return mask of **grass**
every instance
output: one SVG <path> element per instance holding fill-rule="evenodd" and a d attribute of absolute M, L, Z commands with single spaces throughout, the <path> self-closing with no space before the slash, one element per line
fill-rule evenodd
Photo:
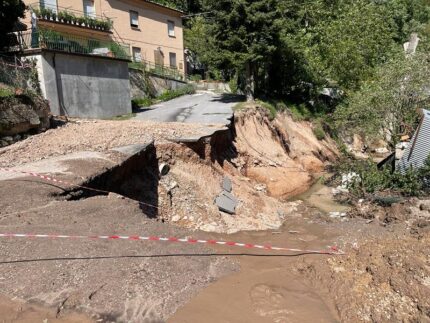
<path fill-rule="evenodd" d="M 174 90 L 167 90 L 165 91 L 160 95 L 154 98 L 147 97 L 143 98 L 137 98 L 132 100 L 132 104 L 133 108 L 146 107 L 148 107 L 159 102 L 161 102 L 168 101 L 181 96 L 186 95 L 194 94 L 195 92 L 195 88 L 191 85 L 189 84 L 185 86 Z"/>
<path fill-rule="evenodd" d="M 111 120 L 117 121 L 121 121 L 128 120 L 136 116 L 136 114 L 134 113 L 129 113 L 127 114 L 116 116 L 110 119 Z"/>
<path fill-rule="evenodd" d="M 14 92 L 9 88 L 5 88 L 1 87 L 0 90 L 0 97 L 9 97 L 14 96 Z"/>

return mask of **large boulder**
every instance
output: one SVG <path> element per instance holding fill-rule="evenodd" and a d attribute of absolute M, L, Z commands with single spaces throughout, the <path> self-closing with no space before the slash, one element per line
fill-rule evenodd
<path fill-rule="evenodd" d="M 18 134 L 27 132 L 31 130 L 41 131 L 49 128 L 49 116 L 50 110 L 48 101 L 36 96 L 18 95 L 16 96 L 0 97 L 0 136 L 12 136 Z"/>

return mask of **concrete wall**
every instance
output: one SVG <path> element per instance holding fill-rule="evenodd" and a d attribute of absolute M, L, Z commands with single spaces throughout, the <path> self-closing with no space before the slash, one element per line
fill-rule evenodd
<path fill-rule="evenodd" d="M 164 91 L 177 89 L 183 87 L 187 85 L 187 83 L 180 81 L 169 79 L 162 78 L 158 76 L 146 73 L 147 77 L 145 77 L 145 72 L 135 69 L 130 69 L 129 71 L 130 75 L 131 95 L 132 98 L 141 98 L 149 96 L 156 96 L 162 94 Z"/>
<path fill-rule="evenodd" d="M 110 118 L 114 116 L 131 113 L 131 109 L 130 86 L 127 62 L 100 57 L 85 56 L 47 52 L 42 52 L 43 80 L 46 98 L 50 101 L 51 112 L 55 115 L 65 115 L 73 117 L 90 118 Z"/>

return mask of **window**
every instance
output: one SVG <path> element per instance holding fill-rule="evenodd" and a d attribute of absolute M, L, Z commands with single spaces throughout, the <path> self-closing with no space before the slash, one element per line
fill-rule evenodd
<path fill-rule="evenodd" d="M 167 22 L 168 26 L 168 36 L 171 37 L 175 37 L 175 23 L 173 21 L 169 21 Z"/>
<path fill-rule="evenodd" d="M 132 47 L 133 61 L 136 62 L 140 62 L 142 61 L 141 52 L 141 48 L 136 47 Z"/>
<path fill-rule="evenodd" d="M 139 26 L 139 17 L 138 12 L 134 11 L 130 11 L 130 24 L 132 28 L 138 28 Z"/>
<path fill-rule="evenodd" d="M 84 15 L 87 17 L 95 18 L 96 14 L 95 12 L 94 1 L 92 0 L 83 0 L 83 3 Z"/>
<path fill-rule="evenodd" d="M 169 58 L 170 66 L 171 68 L 175 68 L 177 67 L 176 62 L 176 53 L 174 53 L 170 52 L 169 54 Z"/>
<path fill-rule="evenodd" d="M 56 13 L 57 13 L 57 0 L 41 0 L 40 3 L 40 7 L 43 8 L 49 9 Z"/>

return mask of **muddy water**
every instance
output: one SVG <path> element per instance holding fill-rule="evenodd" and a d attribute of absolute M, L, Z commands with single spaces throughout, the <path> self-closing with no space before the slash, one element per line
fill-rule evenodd
<path fill-rule="evenodd" d="M 64 314 L 59 317 L 54 309 L 47 308 L 14 300 L 11 300 L 0 295 L 0 322 L 33 323 L 37 322 L 57 323 L 89 323 L 94 321 L 82 314 Z"/>
<path fill-rule="evenodd" d="M 182 308 L 178 310 L 168 322 L 190 322 L 220 322 L 225 323 L 232 322 L 277 322 L 338 322 L 337 314 L 327 295 L 323 291 L 315 289 L 309 282 L 305 281 L 294 271 L 294 267 L 304 259 L 317 261 L 327 256 L 316 255 L 294 256 L 286 256 L 279 253 L 259 251 L 253 252 L 254 256 L 237 256 L 240 262 L 241 270 L 233 275 L 221 279 L 204 290 Z M 325 249 L 333 240 L 334 236 L 327 233 L 323 226 L 315 224 L 304 224 L 302 219 L 289 220 L 280 232 L 249 232 L 215 237 L 229 240 L 259 243 L 269 243 L 280 246 L 287 246 L 293 248 L 312 248 Z M 226 249 L 217 248 L 217 252 L 226 252 Z"/>
<path fill-rule="evenodd" d="M 322 180 L 318 180 L 308 191 L 304 193 L 293 198 L 292 200 L 300 200 L 304 201 L 307 205 L 312 206 L 324 212 L 343 212 L 348 210 L 349 208 L 348 206 L 340 204 L 333 200 L 332 189 L 322 183 Z"/>
<path fill-rule="evenodd" d="M 323 255 L 309 255 L 289 256 L 284 253 L 261 251 L 252 252 L 253 256 L 236 256 L 240 264 L 241 268 L 239 272 L 221 279 L 202 291 L 186 305 L 178 310 L 168 322 L 173 323 L 192 323 L 196 322 L 219 323 L 255 322 L 268 323 L 301 322 L 338 322 L 339 318 L 327 292 L 316 287 L 306 280 L 295 270 L 296 266 L 302 262 L 324 261 L 329 256 Z M 282 228 L 274 232 L 243 232 L 227 236 L 225 235 L 213 236 L 218 239 L 266 244 L 303 249 L 324 249 L 333 244 L 337 233 L 331 232 L 327 223 L 314 221 L 312 214 L 303 214 L 299 217 L 288 219 Z M 344 211 L 346 207 L 333 202 L 329 189 L 321 184 L 317 183 L 306 193 L 299 197 L 308 205 L 316 207 L 324 212 L 337 211 Z M 244 250 L 228 250 L 217 246 L 216 253 L 224 253 L 241 252 Z"/>

